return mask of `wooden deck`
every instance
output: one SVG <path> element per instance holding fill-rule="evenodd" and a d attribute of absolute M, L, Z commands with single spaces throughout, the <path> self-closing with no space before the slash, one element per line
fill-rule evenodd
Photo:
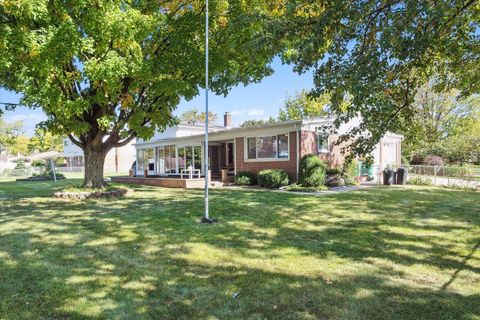
<path fill-rule="evenodd" d="M 205 179 L 203 178 L 186 179 L 174 178 L 150 177 L 111 177 L 111 181 L 114 182 L 132 184 L 136 184 L 154 186 L 174 188 L 197 189 L 203 189 L 205 185 Z"/>

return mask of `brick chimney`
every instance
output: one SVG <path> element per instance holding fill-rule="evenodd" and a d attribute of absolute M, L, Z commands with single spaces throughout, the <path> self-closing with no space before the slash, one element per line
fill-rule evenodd
<path fill-rule="evenodd" d="M 230 113 L 231 112 L 225 112 L 224 117 L 224 127 L 229 128 L 233 127 L 232 126 L 232 117 Z"/>

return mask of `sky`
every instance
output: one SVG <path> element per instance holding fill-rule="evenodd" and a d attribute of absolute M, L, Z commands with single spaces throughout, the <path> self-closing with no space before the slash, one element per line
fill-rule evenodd
<path fill-rule="evenodd" d="M 303 89 L 311 89 L 313 86 L 313 73 L 309 72 L 299 75 L 292 71 L 292 66 L 287 65 L 283 65 L 279 59 L 274 59 L 272 66 L 275 72 L 272 76 L 265 78 L 259 83 L 242 86 L 234 87 L 226 97 L 220 96 L 216 96 L 212 93 L 209 94 L 209 110 L 218 114 L 217 124 L 223 125 L 223 114 L 228 111 L 232 114 L 233 125 L 238 126 L 246 120 L 253 119 L 266 119 L 271 116 L 276 117 L 279 109 L 282 105 L 285 98 Z M 22 120 L 24 124 L 24 133 L 28 136 L 32 135 L 36 124 L 45 119 L 44 113 L 39 109 L 33 110 L 21 107 L 13 111 L 5 111 L 5 120 L 9 122 Z M 192 108 L 196 108 L 203 111 L 205 107 L 205 101 L 204 90 L 200 95 L 189 101 L 182 101 L 175 112 L 176 115 L 180 115 L 185 111 Z M 19 101 L 21 95 L 11 92 L 6 91 L 0 88 L 0 102 L 15 103 Z"/>

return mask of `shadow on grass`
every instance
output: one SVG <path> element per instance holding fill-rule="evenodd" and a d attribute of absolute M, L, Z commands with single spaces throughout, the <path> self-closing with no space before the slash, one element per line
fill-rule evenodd
<path fill-rule="evenodd" d="M 23 196 L 38 192 L 19 185 L 20 191 L 11 190 L 12 197 L 2 201 L 0 219 L 0 316 L 24 318 L 120 318 L 183 319 L 215 317 L 221 319 L 241 318 L 312 319 L 316 318 L 377 319 L 467 319 L 480 316 L 479 294 L 480 264 L 478 256 L 480 217 L 478 194 L 435 189 L 375 189 L 318 197 L 307 197 L 264 191 L 211 190 L 211 213 L 222 222 L 218 225 L 208 226 L 199 223 L 202 211 L 202 192 L 139 187 L 132 198 L 85 201 L 69 203 L 49 198 Z M 53 188 L 47 184 L 39 195 L 51 194 Z"/>

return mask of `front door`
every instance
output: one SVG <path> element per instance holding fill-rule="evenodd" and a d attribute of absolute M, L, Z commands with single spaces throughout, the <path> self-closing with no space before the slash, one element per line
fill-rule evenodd
<path fill-rule="evenodd" d="M 219 176 L 220 174 L 220 148 L 217 146 L 209 146 L 209 168 L 211 171 L 211 175 L 214 176 Z"/>

